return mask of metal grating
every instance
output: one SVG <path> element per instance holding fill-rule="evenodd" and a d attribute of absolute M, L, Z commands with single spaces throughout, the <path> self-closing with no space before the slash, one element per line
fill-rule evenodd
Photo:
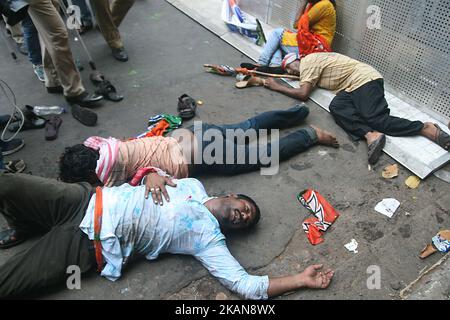
<path fill-rule="evenodd" d="M 334 50 L 358 59 L 376 67 L 383 74 L 389 90 L 413 105 L 449 120 L 450 114 L 450 0 L 430 0 L 426 1 L 406 0 L 399 1 L 371 0 L 337 0 L 337 30 L 333 46 Z M 297 10 L 303 4 L 296 0 L 241 0 L 241 5 L 247 8 L 248 12 L 256 15 L 273 26 L 283 26 L 291 29 Z M 377 5 L 381 11 L 381 29 L 368 29 L 365 22 L 368 17 L 366 10 L 369 5 Z M 251 2 L 256 9 L 252 9 Z"/>

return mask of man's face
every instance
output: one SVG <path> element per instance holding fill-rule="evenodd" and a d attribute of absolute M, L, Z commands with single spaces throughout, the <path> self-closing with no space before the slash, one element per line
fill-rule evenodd
<path fill-rule="evenodd" d="M 296 60 L 288 65 L 287 65 L 286 69 L 287 73 L 291 75 L 296 75 L 297 77 L 300 73 L 299 74 L 300 61 L 298 60 Z"/>
<path fill-rule="evenodd" d="M 237 198 L 237 195 L 232 194 L 221 199 L 222 201 L 219 220 L 220 225 L 225 227 L 225 228 L 234 230 L 246 228 L 252 223 L 255 218 L 256 213 L 256 209 L 251 203 L 246 200 Z"/>

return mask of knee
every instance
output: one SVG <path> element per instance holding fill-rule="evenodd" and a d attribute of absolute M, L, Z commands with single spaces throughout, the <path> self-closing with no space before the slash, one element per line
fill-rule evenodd
<path fill-rule="evenodd" d="M 277 37 L 280 38 L 281 38 L 284 32 L 284 28 L 277 28 L 273 30 L 272 35 Z"/>

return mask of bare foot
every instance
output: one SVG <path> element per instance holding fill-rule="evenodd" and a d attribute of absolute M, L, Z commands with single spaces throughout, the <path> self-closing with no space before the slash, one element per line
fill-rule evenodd
<path fill-rule="evenodd" d="M 318 137 L 318 143 L 336 148 L 340 147 L 336 137 L 334 135 L 327 131 L 321 129 L 315 126 L 311 125 L 311 127 L 315 130 Z"/>
<path fill-rule="evenodd" d="M 425 122 L 424 125 L 423 129 L 421 131 L 421 135 L 433 141 L 435 141 L 437 134 L 438 130 L 434 125 L 433 123 L 429 122 Z"/>
<path fill-rule="evenodd" d="M 381 136 L 384 134 L 377 131 L 371 131 L 373 132 L 368 132 L 365 136 L 367 144 L 368 145 L 372 144 L 375 141 Z"/>

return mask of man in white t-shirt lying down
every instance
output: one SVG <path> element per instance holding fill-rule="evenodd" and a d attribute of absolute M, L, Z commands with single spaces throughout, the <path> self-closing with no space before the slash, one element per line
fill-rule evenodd
<path fill-rule="evenodd" d="M 30 294 L 67 280 L 67 266 L 77 265 L 83 274 L 94 267 L 105 277 L 113 281 L 121 277 L 123 270 L 131 259 L 140 256 L 152 261 L 162 253 L 184 254 L 194 256 L 228 289 L 248 299 L 264 299 L 302 288 L 327 288 L 334 274 L 332 270 L 321 272 L 322 265 L 313 265 L 296 275 L 274 278 L 266 276 L 249 275 L 228 250 L 223 233 L 232 230 L 243 230 L 255 226 L 260 218 L 260 210 L 254 201 L 247 196 L 232 194 L 220 197 L 209 197 L 199 181 L 191 178 L 176 180 L 152 172 L 144 179 L 150 179 L 155 186 L 164 186 L 166 196 L 164 205 L 155 204 L 151 199 L 145 199 L 146 185 L 134 187 L 127 184 L 118 187 L 93 189 L 89 183 L 75 183 L 71 184 L 49 179 L 27 175 L 0 172 L 0 210 L 8 221 L 18 227 L 21 232 L 40 231 L 44 236 L 27 250 L 12 257 L 0 267 L 0 298 Z"/>

